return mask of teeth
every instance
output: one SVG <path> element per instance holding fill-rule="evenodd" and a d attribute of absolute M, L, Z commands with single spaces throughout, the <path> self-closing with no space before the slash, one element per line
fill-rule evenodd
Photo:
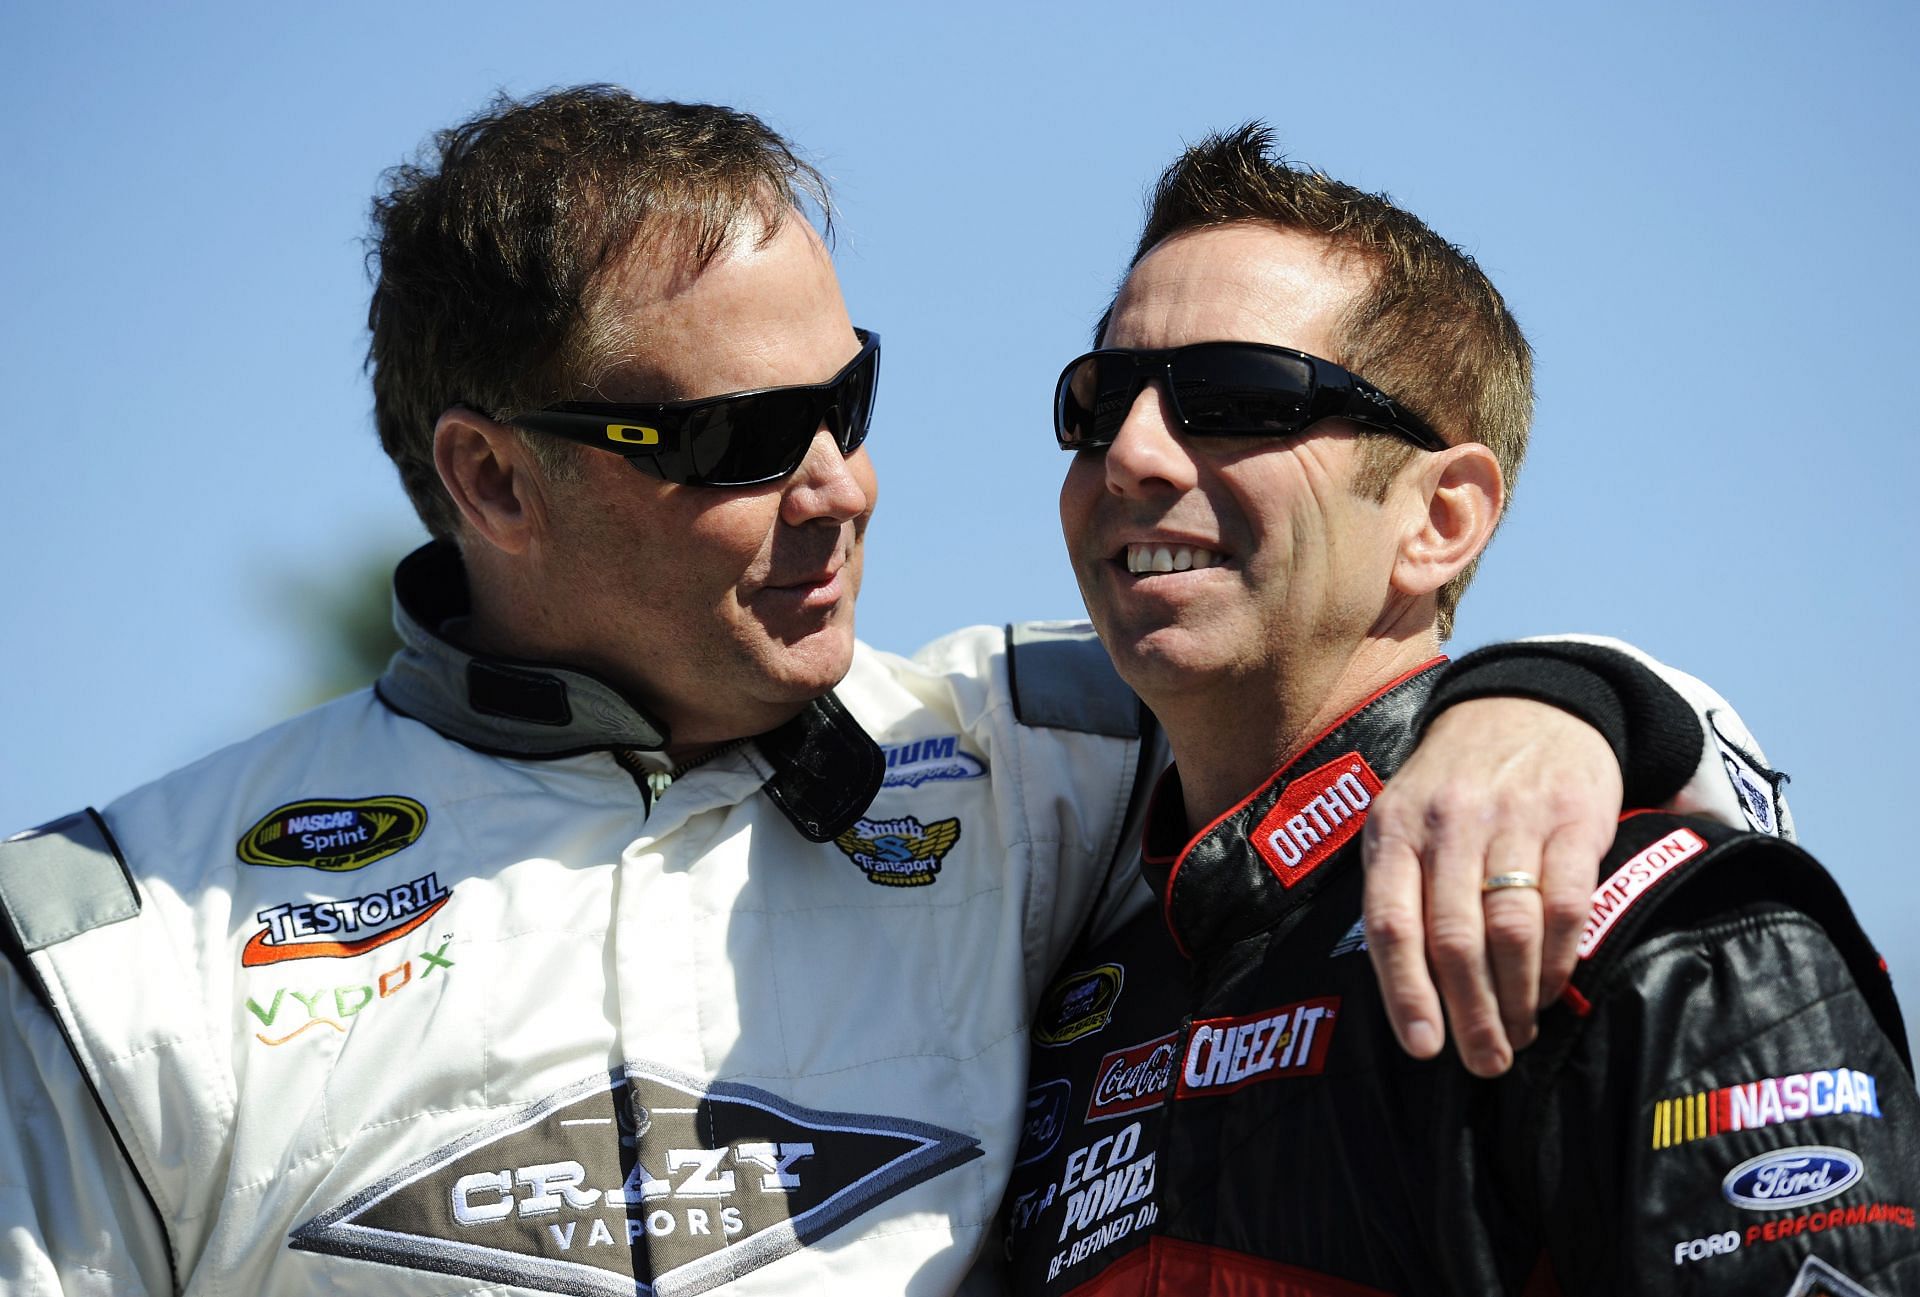
<path fill-rule="evenodd" d="M 1128 571 L 1134 574 L 1179 572 L 1216 566 L 1221 560 L 1213 551 L 1197 547 L 1185 546 L 1151 545 L 1135 543 L 1127 545 L 1125 559 Z"/>

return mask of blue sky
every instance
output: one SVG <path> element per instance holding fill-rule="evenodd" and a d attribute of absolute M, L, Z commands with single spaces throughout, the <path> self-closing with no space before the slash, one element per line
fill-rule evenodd
<path fill-rule="evenodd" d="M 1581 629 L 1622 635 L 1719 686 L 1788 771 L 1804 840 L 1838 872 L 1912 1002 L 1920 1005 L 1920 882 L 1907 857 L 1902 739 L 1920 720 L 1905 674 L 1920 590 L 1911 497 L 1920 468 L 1920 418 L 1904 384 L 1920 346 L 1914 72 L 1920 14 L 1911 4 L 1305 5 L 1251 4 L 696 6 L 639 4 L 9 5 L 2 7 L 0 363 L 7 400 L 0 538 L 0 823 L 23 826 L 117 793 L 297 708 L 316 674 L 315 619 L 337 574 L 409 546 L 418 529 L 371 434 L 364 374 L 364 216 L 379 173 L 496 91 L 608 79 L 653 96 L 726 102 L 761 113 L 836 183 L 841 276 L 856 321 L 884 331 L 887 353 L 872 452 L 883 481 L 860 620 L 869 641 L 903 650 L 960 623 L 1077 614 L 1078 598 L 1057 546 L 1054 494 L 1065 463 L 1048 438 L 1050 385 L 1106 302 L 1138 226 L 1142 188 L 1184 141 L 1253 117 L 1272 122 L 1292 156 L 1396 198 L 1481 259 L 1539 348 L 1539 419 L 1513 512 L 1462 609 L 1456 648 L 1521 633 Z"/>

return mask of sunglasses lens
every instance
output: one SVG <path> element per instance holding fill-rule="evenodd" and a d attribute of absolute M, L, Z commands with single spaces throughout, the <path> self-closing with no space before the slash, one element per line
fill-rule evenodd
<path fill-rule="evenodd" d="M 1061 377 L 1056 393 L 1055 412 L 1056 439 L 1062 448 L 1070 449 L 1108 445 L 1115 439 L 1138 392 L 1133 358 L 1127 354 L 1107 355 L 1093 353 L 1076 360 Z"/>
<path fill-rule="evenodd" d="M 1200 345 L 1183 349 L 1173 358 L 1171 388 L 1176 407 L 1191 433 L 1202 435 L 1285 435 L 1299 430 L 1308 414 L 1314 387 L 1312 367 L 1304 359 L 1249 347 Z"/>
<path fill-rule="evenodd" d="M 839 439 L 843 454 L 851 455 L 862 445 L 868 434 L 877 387 L 878 351 L 876 347 L 867 352 L 836 388 L 833 395 L 840 421 Z"/>
<path fill-rule="evenodd" d="M 724 486 L 755 484 L 791 473 L 803 458 L 820 421 L 818 395 L 805 390 L 773 391 L 711 405 L 689 413 L 683 428 L 686 462 L 684 473 L 676 476 L 687 484 Z"/>

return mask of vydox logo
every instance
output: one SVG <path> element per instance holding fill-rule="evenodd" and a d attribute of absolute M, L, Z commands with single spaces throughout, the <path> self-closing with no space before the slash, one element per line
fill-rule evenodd
<path fill-rule="evenodd" d="M 1836 1196 L 1857 1183 L 1865 1173 L 1862 1160 L 1849 1150 L 1827 1146 L 1801 1146 L 1774 1151 L 1745 1161 L 1728 1173 L 1723 1181 L 1723 1195 L 1733 1205 L 1750 1210 L 1775 1211 L 1802 1206 Z"/>

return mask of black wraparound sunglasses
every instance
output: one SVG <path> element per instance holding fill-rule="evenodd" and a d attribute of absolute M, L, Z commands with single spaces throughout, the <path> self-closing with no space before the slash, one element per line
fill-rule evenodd
<path fill-rule="evenodd" d="M 868 434 L 877 385 L 880 339 L 877 332 L 855 329 L 861 350 L 839 373 L 824 383 L 765 388 L 676 402 L 648 403 L 565 402 L 512 418 L 508 423 L 623 456 L 636 469 L 675 484 L 718 487 L 744 487 L 783 479 L 799 468 L 820 428 L 825 425 L 844 455 L 854 454 Z"/>
<path fill-rule="evenodd" d="M 1255 438 L 1297 435 L 1319 420 L 1337 417 L 1401 437 L 1427 450 L 1445 450 L 1448 444 L 1423 421 L 1379 389 L 1333 362 L 1296 350 L 1252 342 L 1215 341 L 1157 350 L 1101 349 L 1080 356 L 1066 366 L 1057 384 L 1054 406 L 1055 435 L 1062 449 L 1079 450 L 1108 447 L 1116 438 L 1141 390 L 1151 381 L 1164 381 L 1182 432 L 1188 435 Z"/>

